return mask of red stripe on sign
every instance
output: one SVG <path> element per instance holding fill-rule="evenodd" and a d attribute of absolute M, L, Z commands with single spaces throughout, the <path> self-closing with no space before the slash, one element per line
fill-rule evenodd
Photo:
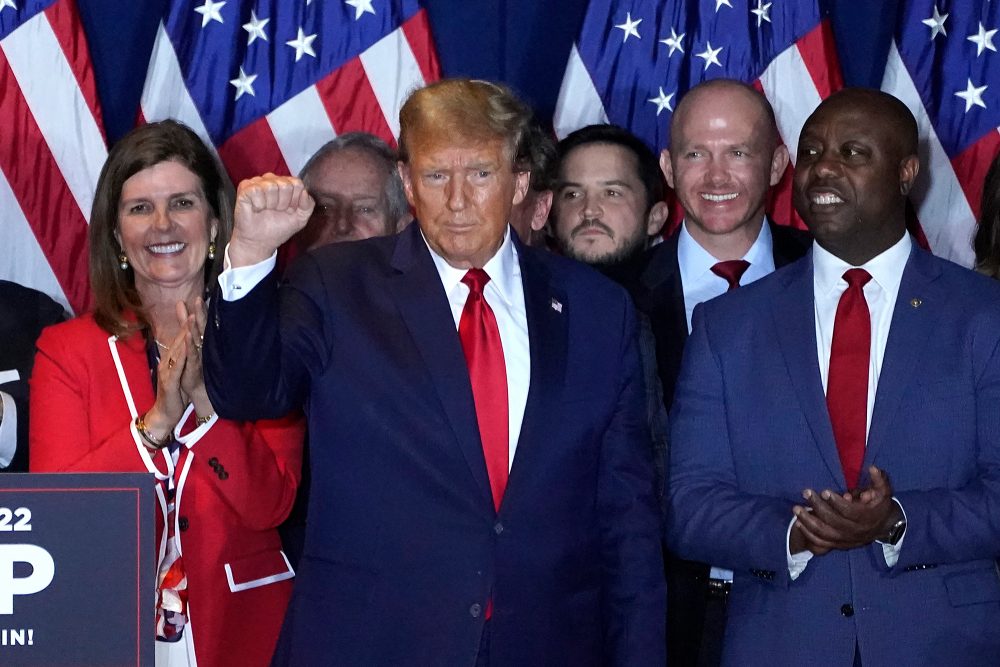
<path fill-rule="evenodd" d="M 289 170 L 265 116 L 261 117 L 240 130 L 219 147 L 218 152 L 234 184 L 238 184 L 241 180 L 270 172 L 279 175 L 290 175 Z"/>
<path fill-rule="evenodd" d="M 1000 151 L 1000 132 L 994 130 L 989 132 L 975 143 L 951 160 L 952 166 L 959 181 L 975 217 L 980 216 L 982 193 L 985 176 L 993 159 Z"/>
<path fill-rule="evenodd" d="M 74 75 L 91 114 L 95 119 L 98 128 L 106 142 L 107 138 L 104 130 L 94 73 L 84 32 L 76 4 L 73 0 L 62 0 L 52 4 L 44 12 Z"/>
<path fill-rule="evenodd" d="M 0 50 L 0 101 L 0 151 L 0 168 L 7 180 L 52 270 L 73 310 L 78 313 L 86 311 L 90 302 L 88 262 L 87 222 L 64 178 L 28 106 L 4 53 Z"/>
<path fill-rule="evenodd" d="M 818 26 L 797 41 L 797 47 L 822 100 L 843 87 L 843 81 L 834 43 L 832 30 L 828 19 L 823 19 Z"/>
<path fill-rule="evenodd" d="M 360 57 L 349 61 L 316 84 L 319 96 L 329 116 L 334 129 L 338 135 L 353 131 L 365 131 L 380 137 L 392 146 L 396 145 L 395 139 L 372 87 L 365 72 Z"/>
<path fill-rule="evenodd" d="M 408 42 L 422 73 L 425 82 L 429 83 L 439 80 L 441 76 L 440 66 L 428 20 L 426 10 L 422 8 L 412 17 L 402 24 L 401 28 Z"/>

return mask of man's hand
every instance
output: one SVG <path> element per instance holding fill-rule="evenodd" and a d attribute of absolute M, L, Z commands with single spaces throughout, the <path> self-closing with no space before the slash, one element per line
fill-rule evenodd
<path fill-rule="evenodd" d="M 871 487 L 840 494 L 827 490 L 818 493 L 808 488 L 802 494 L 809 506 L 797 506 L 792 509 L 797 519 L 793 527 L 789 543 L 790 553 L 796 553 L 807 550 L 818 556 L 835 549 L 847 550 L 867 545 L 886 535 L 901 513 L 899 506 L 892 500 L 892 488 L 887 474 L 874 466 L 869 469 L 871 480 Z"/>
<path fill-rule="evenodd" d="M 277 248 L 305 226 L 316 204 L 299 179 L 292 177 L 277 176 L 269 173 L 243 181 L 239 185 L 236 197 L 234 230 L 229 245 L 229 256 L 232 268 L 256 264 L 270 257 Z"/>

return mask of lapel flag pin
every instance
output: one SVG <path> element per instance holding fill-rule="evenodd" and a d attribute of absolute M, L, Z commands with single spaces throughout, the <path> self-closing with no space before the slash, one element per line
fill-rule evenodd
<path fill-rule="evenodd" d="M 913 308 L 919 308 L 922 304 L 922 300 L 918 298 L 915 298 L 911 299 L 910 303 Z"/>
<path fill-rule="evenodd" d="M 551 298 L 550 303 L 552 309 L 558 313 L 561 313 L 563 308 L 562 303 L 555 299 L 556 298 Z"/>

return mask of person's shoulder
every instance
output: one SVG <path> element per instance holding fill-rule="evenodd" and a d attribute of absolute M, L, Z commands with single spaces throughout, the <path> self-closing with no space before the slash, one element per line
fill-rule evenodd
<path fill-rule="evenodd" d="M 961 308 L 968 308 L 995 313 L 1000 317 L 1000 281 L 965 267 L 947 259 L 936 256 L 925 250 L 919 248 L 914 251 L 918 261 L 939 271 L 945 288 L 956 305 L 961 304 Z"/>
<path fill-rule="evenodd" d="M 0 280 L 0 304 L 6 312 L 5 317 L 13 317 L 26 322 L 36 322 L 42 327 L 58 322 L 66 318 L 63 307 L 51 297 L 41 291 L 10 281 Z"/>
<path fill-rule="evenodd" d="M 584 263 L 548 251 L 535 248 L 522 247 L 519 251 L 523 257 L 523 262 L 536 262 L 547 270 L 552 284 L 565 290 L 568 294 L 579 293 L 592 300 L 601 301 L 606 299 L 617 300 L 629 300 L 630 298 L 625 288 Z"/>
<path fill-rule="evenodd" d="M 112 336 L 98 326 L 92 314 L 88 312 L 80 316 L 46 327 L 39 338 L 39 346 L 50 345 L 61 345 L 70 344 L 74 346 L 86 346 L 98 340 L 105 341 Z"/>

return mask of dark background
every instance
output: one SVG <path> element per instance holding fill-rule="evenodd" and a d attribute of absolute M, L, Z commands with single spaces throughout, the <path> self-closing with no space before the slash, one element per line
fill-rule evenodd
<path fill-rule="evenodd" d="M 587 4 L 586 0 L 422 0 L 427 9 L 444 76 L 468 76 L 505 81 L 532 103 L 541 118 L 551 119 L 571 44 L 578 32 Z M 77 0 L 89 41 L 108 139 L 112 142 L 133 126 L 156 28 L 166 6 L 166 0 Z M 846 85 L 879 86 L 899 0 L 827 0 L 823 5 L 832 22 Z"/>

